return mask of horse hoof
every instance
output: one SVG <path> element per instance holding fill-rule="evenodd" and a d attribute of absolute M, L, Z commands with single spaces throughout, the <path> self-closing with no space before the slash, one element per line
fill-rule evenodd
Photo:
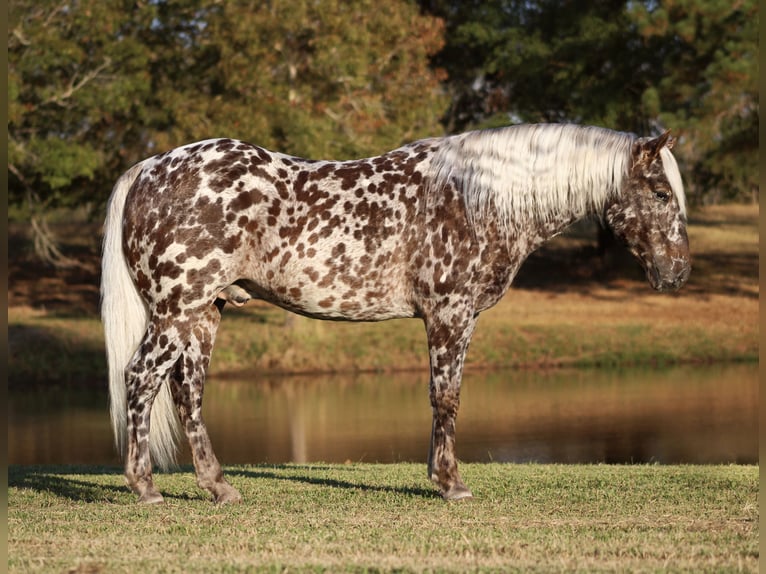
<path fill-rule="evenodd" d="M 217 505 L 237 504 L 242 502 L 242 495 L 235 489 L 229 486 L 229 488 L 220 493 L 216 495 L 214 500 Z"/>
<path fill-rule="evenodd" d="M 448 491 L 442 493 L 443 499 L 450 501 L 455 501 L 473 499 L 473 494 L 469 489 L 463 485 L 456 485 Z"/>
<path fill-rule="evenodd" d="M 155 491 L 156 492 L 146 492 L 142 494 L 139 498 L 139 503 L 146 504 L 159 504 L 164 502 L 164 499 L 162 495 Z"/>

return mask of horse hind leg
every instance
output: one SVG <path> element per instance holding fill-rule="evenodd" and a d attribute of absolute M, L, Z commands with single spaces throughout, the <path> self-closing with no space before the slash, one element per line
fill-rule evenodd
<path fill-rule="evenodd" d="M 159 391 L 169 372 L 180 353 L 180 348 L 168 334 L 167 326 L 160 320 L 152 318 L 149 323 L 145 334 L 131 361 L 126 368 L 127 436 L 127 452 L 125 464 L 125 476 L 128 484 L 139 496 L 139 501 L 146 503 L 158 503 L 164 501 L 162 496 L 154 487 L 152 475 L 152 464 L 149 441 L 152 406 Z M 165 452 L 172 452 L 173 445 L 167 445 Z M 172 435 L 163 438 L 172 442 Z M 163 465 L 172 461 L 160 461 Z"/>
<path fill-rule="evenodd" d="M 198 485 L 212 493 L 215 502 L 219 504 L 241 502 L 241 494 L 224 479 L 220 464 L 213 450 L 212 444 L 202 417 L 202 407 L 204 383 L 216 333 L 220 320 L 220 312 L 214 305 L 209 305 L 198 313 L 191 337 L 174 366 L 170 379 L 173 398 L 191 449 Z"/>

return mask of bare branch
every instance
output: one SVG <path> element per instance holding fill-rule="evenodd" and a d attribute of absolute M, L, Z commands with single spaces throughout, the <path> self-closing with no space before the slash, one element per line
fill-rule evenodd
<path fill-rule="evenodd" d="M 12 36 L 23 46 L 28 46 L 32 44 L 26 37 L 20 27 L 16 27 L 12 32 Z"/>
<path fill-rule="evenodd" d="M 53 20 L 59 12 L 63 11 L 67 6 L 69 2 L 63 1 L 49 13 L 46 19 L 45 18 L 44 26 L 47 27 L 51 24 Z"/>
<path fill-rule="evenodd" d="M 19 170 L 14 164 L 9 163 L 8 168 L 19 180 L 26 190 L 26 202 L 31 214 L 30 219 L 33 235 L 35 253 L 40 260 L 57 268 L 66 268 L 83 267 L 80 262 L 65 255 L 60 249 L 57 241 L 50 229 L 45 218 L 44 209 L 37 194 Z"/>
<path fill-rule="evenodd" d="M 75 78 L 73 77 L 65 91 L 60 94 L 52 96 L 43 102 L 42 105 L 53 103 L 66 108 L 66 101 L 70 98 L 78 91 L 101 74 L 112 62 L 111 58 L 106 56 L 103 63 L 83 76 L 81 80 L 75 83 Z"/>
<path fill-rule="evenodd" d="M 35 253 L 41 260 L 52 265 L 57 268 L 66 268 L 83 267 L 82 263 L 72 258 L 67 256 L 59 249 L 57 241 L 47 225 L 47 221 L 44 216 L 32 215 L 31 222 L 33 232 Z"/>

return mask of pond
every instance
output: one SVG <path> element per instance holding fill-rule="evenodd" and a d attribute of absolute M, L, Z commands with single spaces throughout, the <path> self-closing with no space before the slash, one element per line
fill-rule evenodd
<path fill-rule="evenodd" d="M 681 366 L 663 369 L 467 372 L 464 379 L 457 433 L 457 454 L 465 462 L 646 463 L 756 463 L 758 459 L 758 364 Z M 203 411 L 217 455 L 223 464 L 303 462 L 367 462 L 426 461 L 431 421 L 426 374 L 399 373 L 340 376 L 289 377 L 232 381 L 211 379 L 207 384 Z M 75 388 L 9 392 L 9 464 L 120 464 L 113 447 L 106 392 Z M 190 463 L 189 449 L 183 449 L 179 462 Z"/>

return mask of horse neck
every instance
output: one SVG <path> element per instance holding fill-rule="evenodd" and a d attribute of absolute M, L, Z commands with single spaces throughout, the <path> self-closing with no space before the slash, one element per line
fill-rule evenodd
<path fill-rule="evenodd" d="M 509 240 L 520 240 L 524 237 L 532 250 L 561 232 L 574 222 L 593 214 L 600 215 L 606 203 L 621 190 L 628 167 L 633 136 L 599 128 L 564 125 L 518 126 L 516 128 L 469 133 L 446 139 L 437 153 L 434 172 L 441 181 L 453 180 L 462 191 L 469 220 L 478 224 L 489 215 L 509 232 Z"/>
<path fill-rule="evenodd" d="M 560 234 L 573 224 L 584 219 L 603 217 L 605 206 L 621 191 L 613 190 L 614 195 L 594 193 L 587 183 L 581 183 L 579 187 L 573 185 L 565 195 L 561 194 L 541 200 L 532 197 L 522 209 L 509 203 L 507 204 L 495 194 L 483 200 L 487 204 L 481 204 L 469 193 L 464 196 L 469 220 L 474 226 L 481 227 L 485 225 L 497 226 L 501 234 L 506 236 L 509 246 L 514 244 L 514 249 L 525 256 Z M 549 193 L 548 189 L 530 191 L 527 193 Z M 584 198 L 581 202 L 577 196 Z"/>
<path fill-rule="evenodd" d="M 559 235 L 576 222 L 591 216 L 599 216 L 594 210 L 585 214 L 570 212 L 560 212 L 546 218 L 530 219 L 509 224 L 507 238 L 509 246 L 524 256 L 528 255 L 550 240 Z"/>

